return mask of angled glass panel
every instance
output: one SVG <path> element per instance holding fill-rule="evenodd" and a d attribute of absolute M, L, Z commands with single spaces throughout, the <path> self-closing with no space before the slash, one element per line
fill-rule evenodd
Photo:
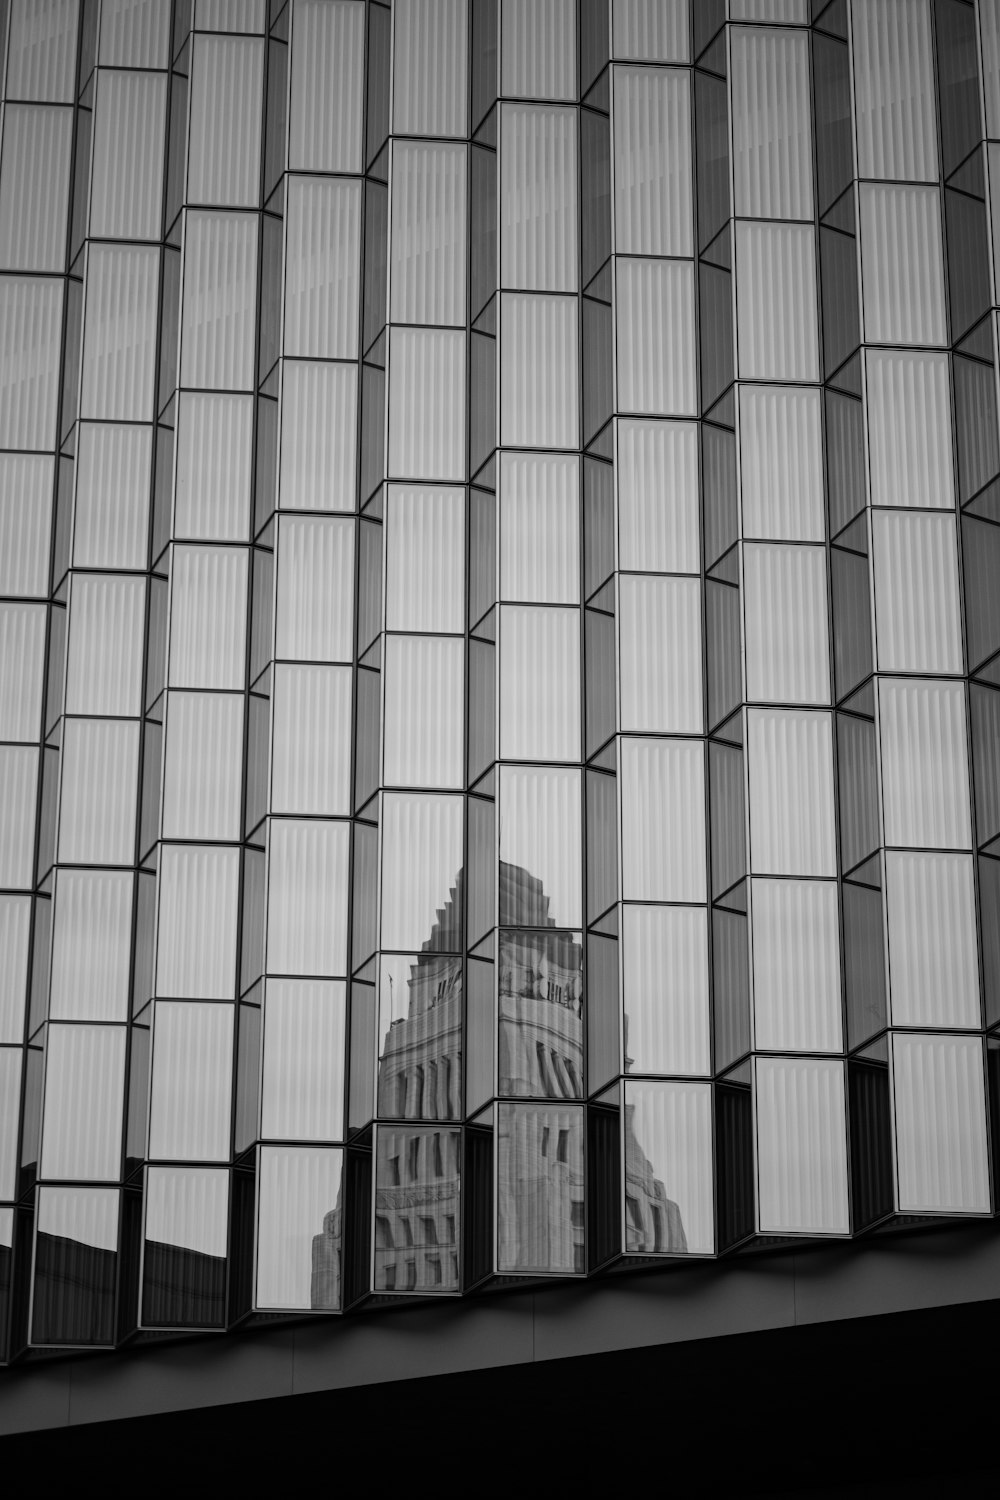
<path fill-rule="evenodd" d="M 683 416 L 697 413 L 693 264 L 687 262 L 632 259 L 619 259 L 616 263 L 618 350 L 618 401 L 622 411 Z"/>
<path fill-rule="evenodd" d="M 0 590 L 5 596 L 44 597 L 48 592 L 49 553 L 54 461 L 51 456 L 5 453 L 0 455 Z"/>
<path fill-rule="evenodd" d="M 272 733 L 272 808 L 275 813 L 345 815 L 350 813 L 350 777 L 352 672 L 350 667 L 313 664 L 276 665 L 274 671 L 274 711 Z"/>
<path fill-rule="evenodd" d="M 15 0 L 10 9 L 10 19 L 6 93 L 8 99 L 73 103 L 79 15 L 77 0 L 51 0 L 45 5 L 33 0 Z"/>
<path fill-rule="evenodd" d="M 754 708 L 748 712 L 748 743 L 752 869 L 754 873 L 813 876 L 833 876 L 837 873 L 834 810 L 832 728 L 830 713 Z"/>
<path fill-rule="evenodd" d="M 191 203 L 236 207 L 253 207 L 259 194 L 264 45 L 259 39 L 195 35 L 191 50 L 188 197 Z"/>
<path fill-rule="evenodd" d="M 954 508 L 954 476 L 948 360 L 944 353 L 867 350 L 866 357 L 868 400 L 868 430 L 872 505 L 948 509 Z"/>
<path fill-rule="evenodd" d="M 245 650 L 248 555 L 246 549 L 180 545 L 174 549 L 171 585 L 171 617 L 168 685 L 187 688 L 242 689 L 246 672 Z"/>
<path fill-rule="evenodd" d="M 684 256 L 693 255 L 692 164 L 690 79 L 686 70 L 632 68 L 614 69 L 615 153 L 615 249 L 622 254 Z"/>
<path fill-rule="evenodd" d="M 537 5 L 534 0 L 508 0 L 503 15 L 501 46 L 501 93 L 505 96 L 572 100 L 576 92 L 576 6 L 573 0 L 552 0 L 544 6 Z"/>
<path fill-rule="evenodd" d="M 151 428 L 144 426 L 82 423 L 77 432 L 77 483 L 72 561 L 80 567 L 142 570 L 146 567 L 151 471 Z"/>
<path fill-rule="evenodd" d="M 891 1023 L 917 1027 L 979 1027 L 981 1023 L 977 953 L 973 862 L 970 855 L 888 852 L 884 855 L 888 931 Z"/>
<path fill-rule="evenodd" d="M 289 168 L 293 170 L 358 172 L 363 168 L 365 8 L 355 0 L 297 0 L 289 101 Z"/>
<path fill-rule="evenodd" d="M 376 1217 L 375 1222 L 375 1289 L 385 1291 L 413 1291 L 428 1294 L 459 1290 L 461 1131 L 383 1125 L 377 1132 L 375 1162 Z"/>
<path fill-rule="evenodd" d="M 278 659 L 351 662 L 353 655 L 354 521 L 341 518 L 283 517 L 280 522 L 278 552 L 275 635 L 275 654 Z"/>
<path fill-rule="evenodd" d="M 821 422 L 822 393 L 817 389 L 743 386 L 739 389 L 740 445 L 743 535 L 748 538 L 794 541 L 823 541 L 824 534 L 823 452 Z"/>
<path fill-rule="evenodd" d="M 66 712 L 78 714 L 138 715 L 141 709 L 143 660 L 142 655 L 145 614 L 145 578 L 79 574 L 74 577 L 71 596 L 69 646 L 66 684 Z"/>
<path fill-rule="evenodd" d="M 202 846 L 164 845 L 159 856 L 159 912 L 157 934 L 156 995 L 169 997 L 226 1000 L 234 997 L 236 974 L 236 948 L 240 851 L 236 848 L 213 848 Z"/>
<path fill-rule="evenodd" d="M 133 897 L 133 876 L 129 872 L 61 869 L 57 876 L 53 926 L 49 1013 L 51 1020 L 124 1021 L 128 1018 Z"/>
<path fill-rule="evenodd" d="M 61 271 L 65 260 L 73 118 L 70 109 L 42 108 L 30 105 L 8 104 L 5 110 L 2 159 L 0 163 L 0 264 L 6 268 L 36 271 Z"/>
<path fill-rule="evenodd" d="M 754 1046 L 761 1050 L 791 1052 L 840 1052 L 842 1045 L 840 962 L 837 886 L 832 882 L 755 879 L 752 884 L 753 980 L 754 991 Z"/>
<path fill-rule="evenodd" d="M 641 1254 L 711 1254 L 715 1246 L 714 1230 L 711 1089 L 709 1084 L 629 1081 L 625 1087 L 625 1208 L 626 1252 Z"/>
<path fill-rule="evenodd" d="M 754 543 L 744 546 L 744 570 L 747 696 L 751 701 L 825 703 L 830 702 L 828 620 L 826 580 L 827 560 L 824 548 Z"/>
<path fill-rule="evenodd" d="M 0 280 L 0 447 L 36 451 L 54 446 L 58 392 L 59 348 L 62 322 L 63 280 L 2 276 Z"/>
<path fill-rule="evenodd" d="M 465 463 L 465 385 L 466 353 L 464 333 L 451 331 L 395 328 L 390 333 L 389 426 L 389 468 L 391 475 L 406 478 L 451 481 L 463 479 Z"/>
<path fill-rule="evenodd" d="M 253 389 L 256 312 L 258 215 L 250 214 L 215 213 L 199 211 L 185 214 L 184 290 L 181 329 L 181 384 L 187 388 L 244 391 Z"/>
<path fill-rule="evenodd" d="M 731 35 L 731 56 L 735 208 L 736 216 L 766 219 L 813 219 L 809 44 L 807 32 L 734 28 Z"/>
<path fill-rule="evenodd" d="M 44 681 L 46 610 L 41 604 L 0 603 L 0 741 L 38 742 Z"/>
<path fill-rule="evenodd" d="M 499 1271 L 572 1274 L 585 1271 L 584 1238 L 584 1122 L 582 1106 L 543 1104 L 499 1104 L 497 1114 L 497 1262 Z"/>
<path fill-rule="evenodd" d="M 136 805 L 138 790 L 139 723 L 130 720 L 68 719 L 64 727 L 58 854 L 61 863 L 100 864 L 131 864 L 134 858 Z"/>
<path fill-rule="evenodd" d="M 904 345 L 942 345 L 947 342 L 939 190 L 935 187 L 861 184 L 860 205 L 865 339 L 869 342 Z"/>
<path fill-rule="evenodd" d="M 30 896 L 12 895 L 0 895 L 0 1042 L 20 1044 L 23 1040 L 24 1014 L 28 967 L 31 903 Z"/>
<path fill-rule="evenodd" d="M 501 926 L 554 926 L 578 930 L 582 920 L 581 777 L 578 769 L 504 766 L 500 768 L 499 825 L 500 830 L 499 915 Z"/>
<path fill-rule="evenodd" d="M 459 1119 L 462 1114 L 462 959 L 456 954 L 427 953 L 382 955 L 379 963 L 378 984 L 379 1025 L 377 1091 L 379 1115 L 410 1119 Z"/>
<path fill-rule="evenodd" d="M 455 951 L 460 947 L 461 917 L 457 886 L 462 866 L 463 830 L 463 805 L 461 797 L 393 793 L 384 795 L 382 807 L 382 947 L 402 951 Z"/>
<path fill-rule="evenodd" d="M 101 238 L 146 240 L 159 238 L 162 203 L 167 86 L 166 74 L 121 72 L 102 69 L 98 75 L 94 128 L 93 163 L 90 233 Z"/>
<path fill-rule="evenodd" d="M 638 739 L 626 738 L 620 741 L 620 778 L 622 829 L 622 890 L 625 900 L 703 902 L 706 898 L 705 793 L 705 755 L 702 741 Z"/>
<path fill-rule="evenodd" d="M 537 760 L 578 760 L 580 753 L 580 618 L 578 610 L 505 605 L 500 612 L 500 755 L 506 759 Z"/>
<path fill-rule="evenodd" d="M 230 1148 L 231 1091 L 234 1007 L 229 1005 L 161 1001 L 156 1004 L 153 1032 L 149 1154 L 152 1158 L 207 1161 L 228 1159 Z"/>
<path fill-rule="evenodd" d="M 317 1256 L 317 1241 L 327 1250 L 327 1241 L 335 1238 L 333 1224 L 343 1216 L 342 1181 L 343 1153 L 336 1149 L 262 1147 L 259 1164 L 256 1307 L 269 1309 L 336 1310 L 341 1302 L 339 1278 L 329 1274 L 334 1268 L 326 1265 L 327 1255 Z M 328 1274 L 318 1274 L 317 1259 Z M 338 1254 L 335 1269 L 340 1270 Z"/>
<path fill-rule="evenodd" d="M 906 1212 L 989 1212 L 990 1202 L 982 1041 L 978 1037 L 892 1034 L 892 1080 L 899 1210 Z"/>
<path fill-rule="evenodd" d="M 146 1212 L 141 1315 L 143 1326 L 218 1326 L 224 1322 L 229 1218 L 229 1171 L 216 1168 L 150 1167 L 146 1175 L 145 1208 Z"/>
<path fill-rule="evenodd" d="M 47 1035 L 45 1110 L 40 1163 L 41 1177 L 80 1180 L 118 1179 L 120 1163 L 126 1032 L 124 1027 L 50 1024 Z"/>
<path fill-rule="evenodd" d="M 578 283 L 577 128 L 576 110 L 517 104 L 501 105 L 500 154 L 500 286 L 525 291 L 575 291 Z"/>
<path fill-rule="evenodd" d="M 461 787 L 463 779 L 464 720 L 464 641 L 460 638 L 390 635 L 385 638 L 384 775 L 386 785 Z"/>
<path fill-rule="evenodd" d="M 759 1227 L 762 1232 L 849 1234 L 850 1225 L 847 1172 L 847 1151 L 844 1066 L 842 1062 L 807 1059 L 758 1058 L 755 1063 Z"/>
<path fill-rule="evenodd" d="M 462 633 L 464 626 L 465 530 L 465 491 L 435 487 L 407 487 L 395 485 L 388 488 L 385 513 L 386 559 L 386 630 Z"/>
<path fill-rule="evenodd" d="M 2 745 L 0 749 L 0 888 L 31 889 L 35 838 L 35 811 L 39 756 L 37 748 L 33 746 Z"/>
<path fill-rule="evenodd" d="M 872 528 L 878 668 L 883 671 L 962 673 L 963 662 L 955 520 L 952 515 L 872 511 Z"/>
<path fill-rule="evenodd" d="M 294 975 L 343 975 L 347 967 L 347 904 L 350 828 L 348 823 L 274 819 L 270 829 L 267 920 L 267 972 Z"/>
<path fill-rule="evenodd" d="M 578 303 L 573 297 L 506 294 L 501 299 L 501 350 L 500 433 L 503 446 L 554 448 L 578 448 L 579 403 L 578 388 Z"/>
<path fill-rule="evenodd" d="M 432 136 L 463 136 L 466 132 L 467 100 L 467 42 L 468 10 L 466 0 L 404 0 L 394 14 L 393 129 L 395 133 Z"/>
<path fill-rule="evenodd" d="M 248 539 L 251 491 L 253 397 L 246 395 L 180 393 L 178 407 L 174 535 L 183 540 L 239 541 Z"/>
<path fill-rule="evenodd" d="M 361 183 L 350 179 L 294 177 L 289 179 L 286 213 L 284 352 L 288 355 L 309 358 L 349 359 L 356 356 L 359 333 L 361 214 Z"/>
<path fill-rule="evenodd" d="M 688 6 L 685 0 L 613 0 L 613 45 L 615 58 L 633 58 L 644 61 L 673 62 L 690 62 L 690 47 Z"/>
<path fill-rule="evenodd" d="M 700 525 L 698 495 L 698 432 L 692 423 L 621 420 L 618 424 L 618 467 L 619 563 L 622 570 L 697 574 L 700 566 Z"/>
<path fill-rule="evenodd" d="M 357 372 L 355 364 L 285 361 L 282 374 L 281 445 L 279 476 L 279 506 L 285 510 L 354 511 L 355 505 L 356 472 Z"/>
<path fill-rule="evenodd" d="M 619 627 L 621 727 L 626 731 L 696 734 L 703 730 L 702 596 L 699 579 L 621 575 L 619 590 Z"/>
<path fill-rule="evenodd" d="M 243 701 L 242 694 L 169 692 L 163 779 L 162 829 L 164 838 L 237 841 L 240 836 L 240 817 L 242 801 Z"/>
<path fill-rule="evenodd" d="M 857 121 L 858 173 L 859 177 L 916 181 L 937 179 L 937 135 L 934 96 L 934 73 L 929 0 L 859 0 L 852 10 L 855 110 Z"/>
<path fill-rule="evenodd" d="M 265 1139 L 337 1140 L 343 1133 L 346 994 L 343 982 L 297 979 L 268 979 L 266 985 L 261 1107 L 261 1133 Z"/>
<path fill-rule="evenodd" d="M 879 678 L 878 697 L 885 844 L 898 847 L 970 849 L 971 839 L 965 692 L 962 683 Z"/>
<path fill-rule="evenodd" d="M 625 905 L 623 909 L 621 942 L 625 1023 L 625 1071 L 635 1073 L 707 1075 L 711 1072 L 708 970 L 707 910 L 698 907 Z"/>
<path fill-rule="evenodd" d="M 819 379 L 814 228 L 802 225 L 738 222 L 736 228 L 738 369 L 742 379 L 815 381 Z"/>
<path fill-rule="evenodd" d="M 114 1341 L 120 1192 L 111 1188 L 61 1188 L 41 1188 L 37 1201 L 32 1323 L 32 1341 L 42 1344 L 111 1345 Z"/>
<path fill-rule="evenodd" d="M 393 149 L 391 226 L 390 313 L 391 321 L 413 324 L 464 325 L 466 310 L 465 276 L 467 227 L 466 200 L 467 154 L 465 146 L 397 141 Z"/>
<path fill-rule="evenodd" d="M 152 419 L 159 282 L 159 250 L 155 248 L 92 244 L 88 253 L 86 313 L 82 371 L 81 416 L 105 420 L 141 421 Z"/>

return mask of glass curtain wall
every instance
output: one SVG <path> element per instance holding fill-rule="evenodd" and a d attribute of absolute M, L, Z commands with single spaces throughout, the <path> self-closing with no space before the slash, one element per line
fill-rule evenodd
<path fill-rule="evenodd" d="M 624 1267 L 993 1212 L 1000 1066 L 1000 447 L 997 406 L 1000 6 L 989 0 L 9 0 L 0 33 L 0 1351 L 115 1345 L 139 1331 L 191 1330 Z"/>

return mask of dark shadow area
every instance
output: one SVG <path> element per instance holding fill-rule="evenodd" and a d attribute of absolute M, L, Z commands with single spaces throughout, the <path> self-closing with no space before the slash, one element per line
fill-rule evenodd
<path fill-rule="evenodd" d="M 994 1353 L 1000 1334 L 1000 1301 L 995 1301 L 476 1372 L 33 1433 L 0 1441 L 0 1453 L 10 1468 L 35 1463 L 42 1452 L 48 1482 L 80 1476 L 113 1493 L 117 1477 L 141 1473 L 144 1493 L 279 1488 L 287 1494 L 311 1489 L 318 1476 L 355 1471 L 355 1485 L 374 1483 L 389 1462 L 408 1489 L 422 1471 L 449 1474 L 448 1489 L 565 1493 L 569 1484 L 593 1485 L 617 1473 L 629 1491 L 645 1491 L 651 1482 L 665 1493 L 899 1496 L 990 1494 L 1000 1488 L 1000 1467 L 992 1447 L 998 1380 Z"/>

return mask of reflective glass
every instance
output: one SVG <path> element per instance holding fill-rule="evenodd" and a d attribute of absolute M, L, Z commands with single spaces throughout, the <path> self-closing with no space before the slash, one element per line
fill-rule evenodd
<path fill-rule="evenodd" d="M 276 665 L 274 672 L 274 712 L 272 732 L 272 808 L 275 813 L 346 815 L 350 812 L 350 783 L 352 670 L 347 666 L 302 665 Z"/>
<path fill-rule="evenodd" d="M 430 1130 L 380 1126 L 376 1145 L 375 1290 L 435 1292 L 458 1291 L 459 1279 L 461 1140 L 460 1131 Z"/>
<path fill-rule="evenodd" d="M 618 423 L 618 466 L 619 565 L 623 570 L 656 572 L 695 573 L 699 572 L 698 435 L 696 425 L 687 423 L 622 420 Z"/>
<path fill-rule="evenodd" d="M 758 224 L 740 221 L 736 226 L 738 364 L 740 376 L 747 379 L 815 381 L 819 378 L 818 357 L 814 228 L 787 224 Z"/>
<path fill-rule="evenodd" d="M 887 852 L 885 858 L 891 1016 L 893 1024 L 911 1026 L 977 1027 L 981 1024 L 976 949 L 974 875 L 971 855 Z"/>
<path fill-rule="evenodd" d="M 346 994 L 343 982 L 295 979 L 268 979 L 266 987 L 261 1107 L 261 1133 L 265 1139 L 335 1140 L 343 1135 L 345 1037 L 346 1033 Z"/>
<path fill-rule="evenodd" d="M 500 788 L 498 810 L 500 837 L 500 866 L 499 917 L 501 925 L 580 927 L 582 918 L 581 779 L 578 769 L 504 766 L 500 770 Z"/>
<path fill-rule="evenodd" d="M 464 627 L 465 525 L 465 495 L 461 489 L 390 486 L 387 493 L 385 519 L 386 575 L 385 598 L 387 630 L 461 633 Z"/>
<path fill-rule="evenodd" d="M 500 429 L 502 445 L 549 448 L 578 448 L 578 313 L 576 300 L 570 297 L 507 294 L 501 298 Z"/>
<path fill-rule="evenodd" d="M 623 909 L 621 942 L 625 1025 L 625 1072 L 707 1075 L 711 1071 L 709 1011 L 707 914 L 704 908 L 626 905 Z"/>
<path fill-rule="evenodd" d="M 43 605 L 15 603 L 0 603 L 0 740 L 28 742 L 38 741 L 45 674 L 45 645 L 46 611 Z"/>
<path fill-rule="evenodd" d="M 578 936 L 548 931 L 501 932 L 499 944 L 498 988 L 498 1089 L 503 1095 L 580 1099 L 584 1092 L 583 1013 L 583 948 Z"/>
<path fill-rule="evenodd" d="M 734 155 L 735 215 L 765 219 L 812 219 L 812 137 L 810 116 L 809 37 L 804 31 L 773 31 L 733 28 L 730 58 Z"/>
<path fill-rule="evenodd" d="M 102 69 L 98 75 L 94 127 L 93 164 L 90 229 L 92 235 L 112 239 L 159 239 L 161 221 L 167 89 L 165 74 L 120 72 Z"/>
<path fill-rule="evenodd" d="M 580 754 L 580 618 L 577 610 L 505 605 L 500 612 L 500 754 L 504 759 L 578 761 Z"/>
<path fill-rule="evenodd" d="M 350 828 L 348 823 L 275 819 L 270 829 L 267 922 L 267 972 L 294 975 L 343 975 L 346 971 L 348 861 Z"/>
<path fill-rule="evenodd" d="M 500 286 L 525 291 L 575 291 L 578 283 L 577 131 L 575 110 L 516 104 L 501 105 L 500 160 Z"/>
<path fill-rule="evenodd" d="M 703 731 L 703 678 L 700 582 L 696 579 L 652 577 L 621 575 L 619 599 L 621 729 L 628 731 L 692 734 Z"/>
<path fill-rule="evenodd" d="M 425 952 L 417 955 L 382 955 L 379 965 L 378 1110 L 380 1115 L 408 1119 L 456 1119 L 462 1116 L 462 962 L 459 956 Z"/>
<path fill-rule="evenodd" d="M 181 327 L 180 383 L 187 388 L 238 391 L 253 388 L 257 275 L 257 215 L 189 211 L 185 216 L 184 290 Z"/>
<path fill-rule="evenodd" d="M 632 1081 L 625 1086 L 625 1209 L 626 1251 L 632 1253 L 711 1254 L 715 1247 L 712 1181 L 712 1123 L 711 1090 L 708 1084 Z"/>
<path fill-rule="evenodd" d="M 699 902 L 706 900 L 705 775 L 704 745 L 699 741 L 624 738 L 620 746 L 620 774 L 622 830 L 622 889 L 625 900 Z"/>
<path fill-rule="evenodd" d="M 79 567 L 142 569 L 146 567 L 151 471 L 151 428 L 143 426 L 84 423 L 77 431 L 77 482 L 72 560 Z"/>
<path fill-rule="evenodd" d="M 624 255 L 689 256 L 693 254 L 692 173 L 690 78 L 687 71 L 637 68 L 614 69 L 615 152 L 615 249 Z"/>
<path fill-rule="evenodd" d="M 878 699 L 885 843 L 891 847 L 969 849 L 971 840 L 965 697 L 962 683 L 909 681 L 904 679 L 879 678 Z"/>
<path fill-rule="evenodd" d="M 507 0 L 502 17 L 501 60 L 501 92 L 505 97 L 571 99 L 575 96 L 576 76 L 576 6 L 573 0 L 551 0 L 540 6 L 535 0 Z"/>
<path fill-rule="evenodd" d="M 38 751 L 36 747 L 3 745 L 0 749 L 0 888 L 31 889 L 35 836 L 35 807 L 38 771 Z"/>
<path fill-rule="evenodd" d="M 231 1083 L 233 1044 L 234 1007 L 230 1005 L 158 1001 L 154 1012 L 149 1151 L 151 1158 L 207 1161 L 228 1159 L 230 1149 Z"/>
<path fill-rule="evenodd" d="M 141 578 L 78 574 L 74 577 L 71 595 L 69 645 L 66 686 L 66 712 L 79 714 L 138 715 L 141 708 L 142 676 L 142 652 L 145 616 L 145 580 Z"/>
<path fill-rule="evenodd" d="M 123 1026 L 50 1025 L 47 1032 L 45 1108 L 40 1165 L 41 1177 L 83 1180 L 118 1179 L 120 1163 L 126 1032 Z"/>
<path fill-rule="evenodd" d="M 860 188 L 861 237 L 864 295 L 863 299 L 865 339 L 870 343 L 940 345 L 947 343 L 939 193 L 936 187 L 863 184 Z"/>
<path fill-rule="evenodd" d="M 31 902 L 29 896 L 5 895 L 0 897 L 0 1042 L 20 1044 L 23 1040 L 24 1010 L 28 967 Z"/>
<path fill-rule="evenodd" d="M 178 400 L 174 533 L 181 540 L 239 541 L 248 539 L 251 487 L 253 400 L 251 396 L 181 393 Z"/>
<path fill-rule="evenodd" d="M 740 446 L 743 535 L 748 538 L 790 541 L 823 541 L 824 535 L 823 455 L 821 421 L 821 393 L 819 389 L 741 386 L 739 390 Z"/>
<path fill-rule="evenodd" d="M 235 983 L 239 861 L 239 849 L 196 846 L 164 845 L 159 854 L 159 911 L 157 933 L 156 993 L 160 996 L 225 1000 L 233 998 Z"/>
<path fill-rule="evenodd" d="M 138 784 L 139 722 L 92 719 L 69 719 L 64 724 L 58 854 L 61 863 L 100 864 L 129 864 L 133 862 Z"/>
<path fill-rule="evenodd" d="M 145 1209 L 144 1280 L 141 1315 L 144 1326 L 213 1326 L 223 1322 L 229 1218 L 229 1172 L 225 1169 L 169 1167 L 150 1167 L 146 1174 Z"/>
<path fill-rule="evenodd" d="M 763 1232 L 848 1234 L 850 1227 L 848 1199 L 844 1065 L 838 1061 L 759 1058 L 755 1062 L 759 1228 Z"/>
<path fill-rule="evenodd" d="M 893 1033 L 891 1043 L 895 1144 L 899 1210 L 906 1212 L 988 1212 L 990 1204 L 982 1042 L 980 1038 Z"/>
<path fill-rule="evenodd" d="M 693 264 L 687 262 L 632 259 L 618 259 L 616 267 L 618 359 L 618 402 L 625 412 L 694 415 L 697 410 Z"/>
<path fill-rule="evenodd" d="M 837 888 L 836 883 L 755 879 L 752 883 L 752 923 L 754 987 L 754 1044 L 758 1049 L 788 1052 L 840 1052 L 842 1045 L 840 963 Z"/>
<path fill-rule="evenodd" d="M 129 872 L 61 869 L 57 875 L 52 944 L 49 1015 L 55 1020 L 125 1021 L 128 1015 L 133 897 L 133 877 Z"/>
<path fill-rule="evenodd" d="M 747 544 L 744 548 L 744 590 L 747 696 L 751 701 L 829 703 L 830 697 L 826 578 L 827 560 L 824 548 L 781 545 Z"/>
<path fill-rule="evenodd" d="M 238 840 L 240 833 L 243 739 L 243 695 L 169 692 L 164 763 L 162 826 L 164 838 Z"/>
<path fill-rule="evenodd" d="M 497 1112 L 498 1179 L 496 1189 L 497 1235 L 497 1269 L 506 1272 L 574 1273 L 584 1271 L 584 1169 L 583 1110 L 581 1106 L 499 1104 Z"/>
<path fill-rule="evenodd" d="M 405 951 L 455 950 L 459 945 L 460 912 L 457 908 L 455 890 L 462 863 L 463 799 L 452 796 L 386 794 L 382 804 L 382 946 Z"/>
<path fill-rule="evenodd" d="M 937 673 L 962 673 L 963 663 L 956 534 L 954 516 L 923 513 L 872 511 L 872 529 L 878 666 L 880 670 Z"/>
<path fill-rule="evenodd" d="M 866 355 L 868 398 L 868 431 L 872 505 L 953 509 L 954 489 L 948 360 L 945 354 L 867 350 Z"/>
<path fill-rule="evenodd" d="M 171 587 L 170 651 L 168 681 L 171 687 L 214 689 L 242 689 L 246 670 L 245 652 L 248 557 L 246 549 L 178 546 L 174 548 Z"/>
<path fill-rule="evenodd" d="M 347 179 L 289 178 L 286 213 L 284 350 L 287 355 L 311 358 L 349 359 L 357 354 L 359 321 L 361 218 L 361 183 Z"/>
<path fill-rule="evenodd" d="M 198 35 L 193 38 L 191 52 L 188 187 L 188 202 L 236 207 L 254 206 L 259 193 L 263 70 L 264 44 L 256 39 Z"/>
<path fill-rule="evenodd" d="M 468 0 L 402 0 L 394 9 L 393 129 L 398 134 L 461 136 L 466 133 Z"/>
<path fill-rule="evenodd" d="M 113 1344 L 119 1222 L 119 1191 L 109 1188 L 42 1188 L 37 1199 L 32 1328 L 32 1338 L 41 1344 Z"/>
<path fill-rule="evenodd" d="M 289 169 L 354 172 L 362 170 L 365 22 L 365 7 L 351 0 L 296 0 L 289 103 Z"/>
<path fill-rule="evenodd" d="M 350 662 L 353 656 L 354 565 L 354 522 L 346 519 L 282 517 L 279 530 L 276 601 L 275 654 L 278 659 Z"/>
<path fill-rule="evenodd" d="M 384 708 L 384 777 L 387 785 L 461 787 L 463 779 L 464 716 L 464 641 L 458 638 L 387 635 L 384 662 L 385 703 Z"/>
<path fill-rule="evenodd" d="M 255 1301 L 258 1308 L 334 1310 L 340 1306 L 339 1279 L 317 1273 L 317 1241 L 334 1237 L 332 1221 L 343 1215 L 342 1184 L 343 1154 L 340 1150 L 276 1147 L 261 1149 L 259 1164 L 258 1210 L 260 1229 L 257 1245 L 257 1276 Z"/>
<path fill-rule="evenodd" d="M 399 141 L 393 147 L 391 226 L 390 317 L 395 323 L 464 325 L 466 309 L 465 277 L 467 224 L 466 207 L 467 150 L 462 146 Z"/>
<path fill-rule="evenodd" d="M 66 248 L 69 173 L 72 150 L 73 119 L 71 110 L 7 104 L 4 117 L 2 160 L 0 164 L 0 264 L 6 268 L 39 271 L 62 271 Z"/>
<path fill-rule="evenodd" d="M 755 873 L 830 877 L 837 873 L 834 813 L 832 727 L 830 714 L 785 710 L 751 709 L 747 717 L 752 867 Z"/>
<path fill-rule="evenodd" d="M 463 332 L 394 328 L 390 336 L 389 421 L 389 471 L 392 476 L 443 481 L 462 480 L 465 466 L 465 338 Z"/>

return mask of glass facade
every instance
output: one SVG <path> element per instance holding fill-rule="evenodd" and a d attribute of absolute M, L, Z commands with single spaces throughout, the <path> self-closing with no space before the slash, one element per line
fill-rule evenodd
<path fill-rule="evenodd" d="M 434 1296 L 993 1214 L 1000 1180 L 1000 390 L 1000 4 L 986 0 L 8 0 L 0 19 L 0 1357 Z"/>

